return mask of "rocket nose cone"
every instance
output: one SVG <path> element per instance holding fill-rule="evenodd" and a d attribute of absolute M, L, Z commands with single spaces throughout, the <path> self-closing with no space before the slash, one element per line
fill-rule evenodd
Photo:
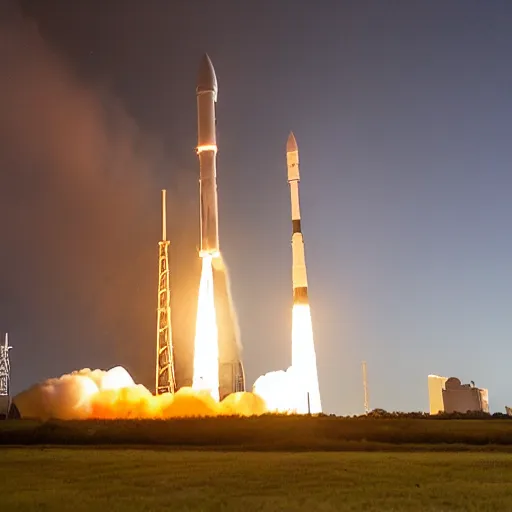
<path fill-rule="evenodd" d="M 296 140 L 294 135 L 293 132 L 290 132 L 290 134 L 288 138 L 286 148 L 287 152 L 291 152 L 298 151 L 298 148 Z"/>
<path fill-rule="evenodd" d="M 196 92 L 214 91 L 216 94 L 217 90 L 217 81 L 213 65 L 208 55 L 204 54 L 200 65 L 198 74 Z"/>

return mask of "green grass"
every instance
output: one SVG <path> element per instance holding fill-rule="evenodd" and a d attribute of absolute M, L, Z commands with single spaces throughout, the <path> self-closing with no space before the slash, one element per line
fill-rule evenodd
<path fill-rule="evenodd" d="M 512 454 L 492 453 L 301 453 L 200 452 L 161 450 L 122 450 L 83 448 L 4 448 L 0 455 L 0 491 L 2 511 L 58 511 L 62 510 L 119 512 L 144 511 L 316 511 L 429 511 L 436 512 L 509 510 L 512 493 Z"/>
<path fill-rule="evenodd" d="M 54 421 L 43 423 L 28 421 L 0 421 L 0 445 L 126 445 L 172 446 L 176 448 L 210 450 L 281 451 L 403 450 L 419 449 L 428 450 L 489 450 L 512 451 L 512 420 L 452 420 L 402 419 L 362 419 L 327 417 L 280 417 L 265 416 L 250 418 L 218 418 L 186 419 L 162 421 L 154 420 L 100 421 Z"/>

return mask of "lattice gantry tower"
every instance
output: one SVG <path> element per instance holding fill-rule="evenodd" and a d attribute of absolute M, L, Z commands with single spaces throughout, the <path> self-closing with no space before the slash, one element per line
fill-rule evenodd
<path fill-rule="evenodd" d="M 8 346 L 8 333 L 5 336 L 5 343 L 2 345 L 0 345 L 0 396 L 10 396 L 10 366 L 9 351 L 12 347 Z"/>
<path fill-rule="evenodd" d="M 166 236 L 166 191 L 162 189 L 162 239 L 159 243 L 159 274 L 158 297 L 157 322 L 157 342 L 156 365 L 156 381 L 155 392 L 157 395 L 165 393 L 174 393 L 176 388 L 172 339 L 170 297 L 169 257 L 168 252 L 169 242 Z"/>

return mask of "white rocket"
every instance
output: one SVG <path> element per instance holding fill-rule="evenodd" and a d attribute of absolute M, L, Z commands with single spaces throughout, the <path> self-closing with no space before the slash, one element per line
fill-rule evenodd
<path fill-rule="evenodd" d="M 293 298 L 294 304 L 308 304 L 307 277 L 303 236 L 301 230 L 301 220 L 299 198 L 299 181 L 300 181 L 298 148 L 293 132 L 290 132 L 286 145 L 287 157 L 288 181 L 290 185 L 291 199 L 292 228 L 292 268 Z"/>
<path fill-rule="evenodd" d="M 298 148 L 294 135 L 290 133 L 287 143 L 287 158 L 288 180 L 290 186 L 292 222 L 292 273 L 293 295 L 292 324 L 292 366 L 296 380 L 295 384 L 296 398 L 295 411 L 300 414 L 309 412 L 314 414 L 322 412 L 321 402 L 311 317 L 309 309 L 308 288 L 303 235 L 301 229 L 301 220 L 299 198 L 299 184 L 300 178 Z"/>
<path fill-rule="evenodd" d="M 198 144 L 196 149 L 200 163 L 200 224 L 201 238 L 200 255 L 218 256 L 219 252 L 218 225 L 218 208 L 216 174 L 216 157 L 217 153 L 216 132 L 215 104 L 217 100 L 217 93 L 218 89 L 216 75 L 211 61 L 208 55 L 204 54 L 199 70 L 196 89 L 198 121 Z"/>

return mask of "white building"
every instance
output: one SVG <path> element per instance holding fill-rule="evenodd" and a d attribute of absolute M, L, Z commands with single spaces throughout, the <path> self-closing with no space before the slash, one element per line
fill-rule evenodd
<path fill-rule="evenodd" d="M 432 375 L 428 375 L 429 396 L 430 414 L 437 414 L 441 412 L 452 413 L 457 412 L 461 413 L 474 412 L 489 412 L 488 395 L 488 390 L 475 387 L 474 384 L 462 384 L 460 380 L 454 377 L 448 378 Z"/>

